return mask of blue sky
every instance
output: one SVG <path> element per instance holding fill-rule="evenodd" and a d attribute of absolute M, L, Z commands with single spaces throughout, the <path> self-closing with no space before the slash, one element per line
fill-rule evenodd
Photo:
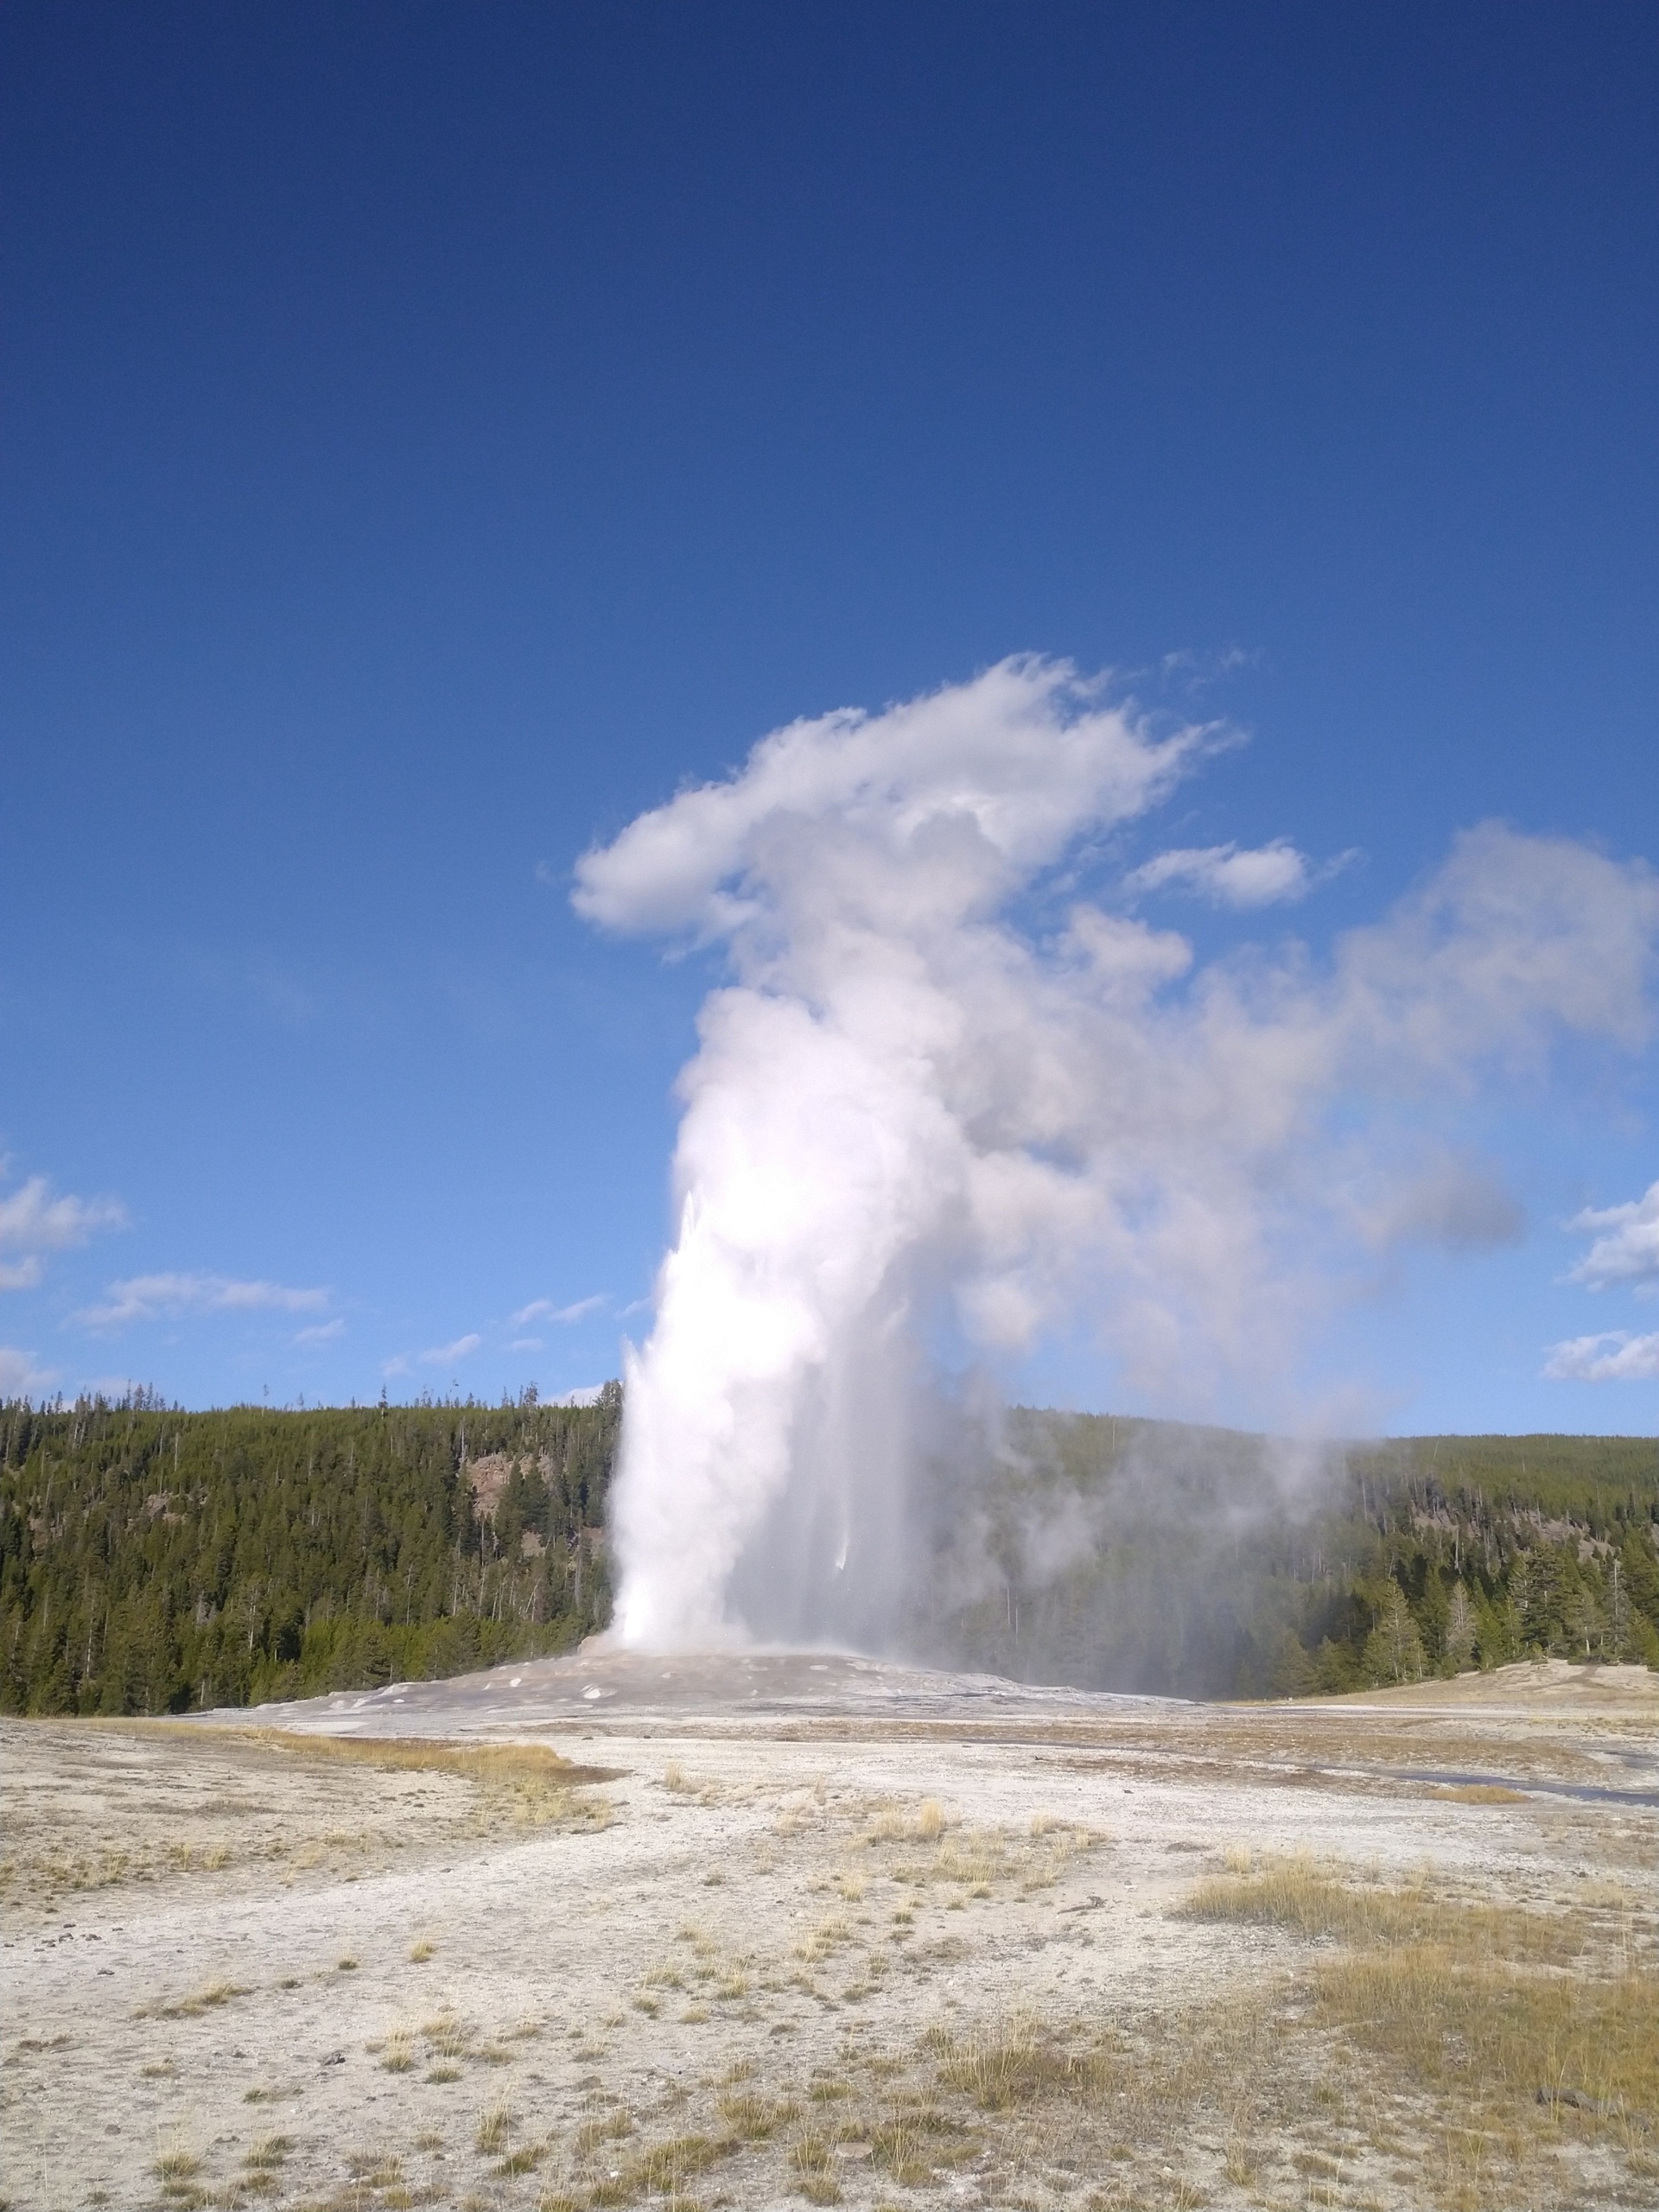
<path fill-rule="evenodd" d="M 1141 699 L 1250 732 L 1168 806 L 1147 850 L 1289 838 L 1317 859 L 1356 855 L 1298 908 L 1249 924 L 1312 946 L 1383 912 L 1484 817 L 1659 861 L 1657 18 L 1649 6 L 715 6 L 14 5 L 3 11 L 5 659 L 0 751 L 0 1385 L 40 1390 L 137 1378 L 192 1404 L 585 1386 L 616 1371 L 664 1243 L 675 1075 L 718 959 L 607 939 L 568 906 L 577 855 L 793 716 L 903 698 L 1026 650 L 1119 671 Z M 1659 1379 L 1551 1379 L 1549 1345 L 1659 1329 L 1649 1273 L 1566 1280 L 1599 1232 L 1568 1221 L 1637 1202 L 1659 1173 L 1653 1050 L 1580 1059 L 1550 1085 L 1484 1098 L 1475 1117 L 1525 1222 L 1515 1242 L 1401 1261 L 1344 1287 L 1314 1365 L 1398 1428 L 1659 1428 Z M 1116 1402 L 1110 1365 L 1084 1340 L 1051 1344 L 1016 1381 L 1067 1403 Z M 1242 926 L 1193 906 L 1178 917 L 1204 952 Z"/>

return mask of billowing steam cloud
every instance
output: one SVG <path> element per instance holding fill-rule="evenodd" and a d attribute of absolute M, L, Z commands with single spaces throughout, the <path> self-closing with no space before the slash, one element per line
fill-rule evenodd
<path fill-rule="evenodd" d="M 925 1379 L 940 1344 L 995 1361 L 1083 1312 L 1127 1382 L 1193 1399 L 1217 1378 L 1280 1376 L 1335 1270 L 1406 1237 L 1467 1245 L 1514 1234 L 1514 1205 L 1459 1149 L 1447 1116 L 1489 1071 L 1536 1068 L 1560 1032 L 1635 1046 L 1645 1038 L 1659 887 L 1646 868 L 1489 824 L 1460 836 L 1442 869 L 1379 924 L 1346 935 L 1323 966 L 1294 947 L 1196 964 L 1187 940 L 1124 910 L 1159 880 L 1230 889 L 1235 905 L 1301 893 L 1311 871 L 1282 842 L 1252 857 L 1228 847 L 1119 871 L 1109 896 L 1064 903 L 1064 867 L 1109 874 L 1115 832 L 1160 802 L 1216 741 L 1204 728 L 1160 734 L 1061 664 L 1022 658 L 875 716 L 847 711 L 774 732 L 729 780 L 683 792 L 580 863 L 575 905 L 601 925 L 724 944 L 734 979 L 702 1007 L 700 1052 L 681 1077 L 677 1243 L 662 1268 L 654 1332 L 628 1369 L 625 1442 L 614 1496 L 620 1637 L 646 1649 L 703 1644 L 741 1633 L 878 1640 L 909 1570 L 909 1471 L 931 1449 Z"/>

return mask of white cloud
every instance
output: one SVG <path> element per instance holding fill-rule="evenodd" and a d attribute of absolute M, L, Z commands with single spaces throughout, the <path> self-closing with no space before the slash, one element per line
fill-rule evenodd
<path fill-rule="evenodd" d="M 545 1319 L 562 1324 L 573 1324 L 603 1308 L 608 1301 L 608 1294 L 596 1294 L 563 1306 L 557 1306 L 550 1300 L 537 1300 L 514 1313 L 510 1318 L 512 1325 L 521 1328 L 535 1321 Z"/>
<path fill-rule="evenodd" d="M 1161 853 L 1128 874 L 1124 887 L 1133 895 L 1174 886 L 1184 887 L 1219 905 L 1249 910 L 1282 901 L 1297 901 L 1344 864 L 1347 857 L 1316 872 L 1304 855 L 1283 837 L 1259 848 L 1241 848 L 1232 842 L 1201 849 L 1175 849 Z"/>
<path fill-rule="evenodd" d="M 550 1404 L 575 1408 L 594 1406 L 598 1402 L 604 1386 L 598 1384 L 588 1386 L 580 1386 L 548 1401 Z"/>
<path fill-rule="evenodd" d="M 525 1337 L 512 1340 L 506 1348 L 511 1351 L 539 1351 L 544 1348 L 543 1338 Z"/>
<path fill-rule="evenodd" d="M 0 1200 L 0 1289 L 30 1288 L 41 1280 L 43 1254 L 79 1246 L 100 1230 L 126 1227 L 129 1217 L 124 1205 L 111 1198 L 86 1199 L 72 1195 L 52 1197 L 47 1178 L 35 1175 Z"/>
<path fill-rule="evenodd" d="M 1656 1180 L 1641 1198 L 1606 1209 L 1587 1209 L 1573 1217 L 1567 1226 L 1580 1231 L 1599 1231 L 1585 1256 L 1569 1271 L 1568 1278 L 1596 1291 L 1620 1282 L 1635 1284 L 1639 1294 L 1652 1294 L 1659 1287 L 1659 1182 Z"/>
<path fill-rule="evenodd" d="M 329 1321 L 302 1329 L 296 1334 L 293 1342 L 296 1346 L 317 1344 L 336 1340 L 345 1334 L 346 1325 L 343 1318 L 338 1317 Z"/>
<path fill-rule="evenodd" d="M 483 1340 L 480 1333 L 474 1332 L 464 1335 L 444 1345 L 433 1347 L 421 1352 L 418 1357 L 423 1363 L 437 1366 L 448 1364 L 467 1357 L 480 1348 Z"/>
<path fill-rule="evenodd" d="M 58 1379 L 58 1371 L 41 1367 L 32 1354 L 17 1348 L 0 1346 L 0 1399 L 39 1395 Z"/>
<path fill-rule="evenodd" d="M 637 818 L 608 847 L 592 849 L 578 861 L 573 904 L 585 918 L 618 931 L 723 936 L 772 904 L 790 849 L 803 839 L 867 842 L 915 870 L 918 912 L 935 902 L 938 874 L 969 869 L 982 911 L 1063 851 L 1085 821 L 1127 822 L 1158 802 L 1221 735 L 1215 725 L 1192 726 L 1159 740 L 1126 709 L 1098 704 L 1099 685 L 1083 682 L 1071 664 L 1016 656 L 964 684 L 950 685 L 874 716 L 853 708 L 787 725 L 760 741 L 740 775 L 690 790 Z"/>
<path fill-rule="evenodd" d="M 292 1313 L 315 1311 L 327 1306 L 329 1294 L 326 1287 L 294 1287 L 264 1281 L 242 1281 L 205 1273 L 157 1273 L 107 1284 L 105 1302 L 79 1311 L 70 1318 L 87 1327 L 105 1328 L 187 1313 L 272 1311 Z"/>
<path fill-rule="evenodd" d="M 1543 1372 L 1548 1378 L 1594 1382 L 1659 1380 L 1659 1332 L 1640 1337 L 1619 1331 L 1564 1340 L 1551 1348 Z"/>
<path fill-rule="evenodd" d="M 409 1356 L 400 1353 L 381 1363 L 380 1372 L 383 1377 L 389 1380 L 395 1377 L 410 1376 L 413 1372 Z"/>

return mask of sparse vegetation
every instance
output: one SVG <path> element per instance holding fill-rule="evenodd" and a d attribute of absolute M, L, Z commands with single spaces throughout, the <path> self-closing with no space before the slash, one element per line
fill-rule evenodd
<path fill-rule="evenodd" d="M 86 1984 L 118 1993 L 109 2032 L 136 2038 L 161 2089 L 129 2088 L 194 2132 L 192 2168 L 145 2178 L 171 2212 L 278 2201 L 335 2212 L 472 2202 L 481 2212 L 788 2203 L 920 2204 L 924 2193 L 1031 2212 L 1337 2205 L 1446 2212 L 1648 2202 L 1659 2176 L 1651 1817 L 1516 1793 L 1440 1797 L 1381 1768 L 1477 1769 L 1462 1724 L 1336 1711 L 1076 1717 L 1076 1707 L 1005 1732 L 973 1713 L 960 1755 L 931 1719 L 774 1755 L 720 1740 L 721 1810 L 711 1821 L 692 1788 L 656 1796 L 650 1761 L 632 1793 L 646 1819 L 620 1851 L 601 1840 L 557 1877 L 540 1847 L 492 1861 L 463 1808 L 491 1786 L 446 1765 L 302 1753 L 254 1730 L 7 1724 L 12 1739 L 61 1740 L 75 1805 L 111 1767 L 139 1778 L 127 1802 L 219 1829 L 232 1795 L 329 1804 L 328 1838 L 348 1836 L 360 1806 L 386 1804 L 410 1832 L 465 1840 L 404 1860 L 390 1913 L 342 1887 L 292 1913 L 270 1879 L 264 1905 L 276 1949 L 203 1948 L 199 1974 L 233 1961 L 245 1979 L 150 1993 L 129 1980 Z M 1313 1742 L 1374 1822 L 1378 1865 L 1264 1851 L 1263 1775 L 1311 1789 Z M 111 2046 L 86 2014 L 37 2017 L 5 2056 L 18 2068 L 14 2124 L 62 2128 L 63 2083 Z M 1602 1777 L 1640 1723 L 1574 1716 L 1546 1729 L 1505 1723 L 1517 1773 Z M 68 1912 L 38 1935 L 91 1971 L 99 1923 Z M 200 2069 L 208 2050 L 229 2117 L 245 2095 L 245 2133 L 203 2115 Z M 901 1776 L 906 1730 L 922 1741 L 915 1796 L 874 1795 Z M 478 1907 L 512 1896 L 502 1941 L 480 1942 Z M 73 2202 L 123 2149 L 90 2143 Z M 1149 1941 L 1121 1975 L 1111 1952 L 1144 1919 Z M 367 1870 L 330 1840 L 327 1882 Z M 329 2053 L 315 2024 L 334 2005 L 346 2053 Z M 700 1886 L 709 1848 L 722 1856 L 732 1887 Z M 1316 1804 L 1336 1834 L 1340 1800 L 1281 1797 L 1292 1811 Z M 147 1901 L 136 1892 L 108 1916 L 138 1928 Z M 366 2142 L 341 2179 L 353 2113 Z M 355 1988 L 335 1978 L 343 1957 L 362 1959 Z M 1110 1802 L 1116 1846 L 1088 1817 Z M 423 1886 L 453 1856 L 457 1887 Z M 438 1929 L 444 1966 L 417 1971 Z"/>

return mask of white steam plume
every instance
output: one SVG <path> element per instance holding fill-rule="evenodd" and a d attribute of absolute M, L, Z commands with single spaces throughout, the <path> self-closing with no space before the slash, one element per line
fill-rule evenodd
<path fill-rule="evenodd" d="M 652 1338 L 628 1365 L 624 1442 L 613 1498 L 621 1640 L 651 1649 L 703 1644 L 744 1633 L 878 1640 L 910 1573 L 908 1475 L 923 1451 L 927 1350 L 948 1319 L 971 1355 L 1014 1352 L 1064 1314 L 1091 1314 L 1123 1379 L 1193 1399 L 1215 1377 L 1280 1376 L 1334 1266 L 1397 1235 L 1468 1243 L 1510 1218 L 1488 1173 L 1446 1141 L 1445 1116 L 1490 1067 L 1535 1067 L 1557 1031 L 1638 1045 L 1645 1039 L 1659 888 L 1647 868 L 1490 824 L 1460 836 L 1443 868 L 1377 925 L 1349 933 L 1321 968 L 1296 946 L 1195 966 L 1189 943 L 1099 903 L 1076 901 L 1044 933 L 1014 918 L 1080 846 L 1147 812 L 1203 757 L 1215 733 L 1192 728 L 1162 737 L 1061 664 L 1026 658 L 873 716 L 847 711 L 774 732 L 728 781 L 684 791 L 580 862 L 575 906 L 601 925 L 725 944 L 735 980 L 703 1006 L 676 1159 L 679 1239 L 663 1267 Z"/>

